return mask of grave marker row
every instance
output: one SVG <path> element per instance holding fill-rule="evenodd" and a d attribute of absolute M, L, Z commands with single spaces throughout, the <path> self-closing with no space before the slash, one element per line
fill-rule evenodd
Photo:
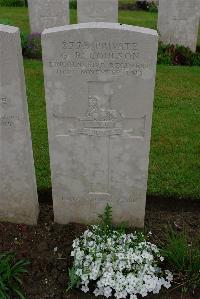
<path fill-rule="evenodd" d="M 200 0 L 160 0 L 159 3 L 158 26 L 158 30 L 160 34 L 160 40 L 166 44 L 182 45 L 189 48 L 194 52 L 196 48 L 199 24 L 200 4 Z M 69 0 L 28 0 L 30 21 L 31 32 L 37 32 L 41 33 L 45 29 L 55 27 L 64 26 L 70 23 L 69 10 Z M 118 0 L 77 0 L 77 7 L 78 23 L 97 22 L 111 22 L 113 23 L 118 22 Z"/>
<path fill-rule="evenodd" d="M 144 221 L 148 169 L 156 64 L 157 42 L 157 32 L 150 29 L 110 23 L 90 23 L 46 29 L 42 35 L 43 55 L 47 111 L 52 181 L 55 222 L 66 223 L 71 221 L 88 223 L 95 222 L 107 203 L 113 206 L 114 222 L 128 221 L 132 225 L 143 227 Z M 0 25 L 0 201 L 0 220 L 36 224 L 38 215 L 38 206 L 32 149 L 28 116 L 19 32 L 15 27 Z M 169 42 L 187 45 L 194 51 L 196 43 L 194 33 L 197 27 L 196 15 L 190 12 L 197 8 L 196 1 L 186 5 L 184 0 L 173 0 L 173 6 L 168 5 L 170 1 L 160 0 L 159 27 L 164 28 L 164 24 L 173 25 L 174 37 L 170 35 Z M 62 0 L 59 7 L 58 1 L 46 0 L 42 2 L 29 0 L 29 9 L 32 22 L 40 10 L 39 26 L 34 27 L 37 22 L 32 23 L 32 30 L 37 31 L 43 27 L 64 25 L 68 21 L 68 0 Z M 99 17 L 103 21 L 100 5 L 96 15 L 88 9 L 85 0 L 78 1 L 78 8 L 83 12 L 79 16 L 81 22 L 87 19 L 86 14 L 91 19 Z M 102 10 L 109 20 L 117 18 L 117 8 L 111 10 Z M 189 21 L 190 25 L 183 38 L 183 33 L 179 27 L 181 23 L 184 29 Z M 169 9 L 169 13 L 165 13 L 166 18 L 162 17 L 162 8 Z M 117 1 L 111 0 L 113 6 Z"/>
<path fill-rule="evenodd" d="M 69 0 L 28 0 L 29 13 L 30 25 L 32 33 L 42 33 L 43 29 L 68 25 L 70 22 L 69 4 Z M 80 23 L 97 21 L 96 22 L 118 22 L 118 0 L 77 0 L 78 22 Z"/>
<path fill-rule="evenodd" d="M 55 222 L 66 223 L 73 221 L 89 223 L 95 222 L 107 203 L 113 206 L 114 222 L 126 220 L 131 224 L 141 227 L 144 223 L 149 151 L 155 77 L 157 42 L 157 33 L 153 30 L 130 26 L 108 23 L 90 23 L 54 28 L 44 31 L 42 37 L 49 138 Z M 35 177 L 26 98 L 19 33 L 18 28 L 7 26 L 0 26 L 0 64 L 0 106 L 1 110 L 0 129 L 0 220 L 36 224 L 38 215 L 38 206 Z"/>

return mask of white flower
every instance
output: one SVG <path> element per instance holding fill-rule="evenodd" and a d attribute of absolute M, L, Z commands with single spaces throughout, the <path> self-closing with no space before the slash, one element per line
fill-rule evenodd
<path fill-rule="evenodd" d="M 82 276 L 81 274 L 81 278 L 83 282 L 86 282 L 88 279 L 88 275 L 87 274 L 83 274 Z"/>
<path fill-rule="evenodd" d="M 83 271 L 82 269 L 78 269 L 77 268 L 76 273 L 77 276 L 81 276 Z"/>
<path fill-rule="evenodd" d="M 95 246 L 94 245 L 94 241 L 90 241 L 89 243 L 88 241 L 88 246 L 91 247 Z"/>
<path fill-rule="evenodd" d="M 172 281 L 173 280 L 173 276 L 171 272 L 169 270 L 165 270 L 165 274 L 167 275 L 167 280 Z"/>
<path fill-rule="evenodd" d="M 79 239 L 75 239 L 73 242 L 72 247 L 74 248 L 78 246 L 79 244 Z"/>
<path fill-rule="evenodd" d="M 164 261 L 164 257 L 161 256 L 160 259 L 161 263 L 162 262 Z"/>
<path fill-rule="evenodd" d="M 112 289 L 108 286 L 104 288 L 104 296 L 107 298 L 111 296 L 112 294 Z"/>
<path fill-rule="evenodd" d="M 80 278 L 81 288 L 82 292 L 88 292 L 90 282 L 96 287 L 94 291 L 95 296 L 103 295 L 108 298 L 114 294 L 116 299 L 128 298 L 133 299 L 137 299 L 137 295 L 146 296 L 151 292 L 155 293 L 159 293 L 161 287 L 170 288 L 173 277 L 170 271 L 163 271 L 158 267 L 156 266 L 159 261 L 163 261 L 163 258 L 160 254 L 159 250 L 156 245 L 146 241 L 141 233 L 121 234 L 117 231 L 113 231 L 111 236 L 103 235 L 101 227 L 96 225 L 91 227 L 91 230 L 87 230 L 79 239 L 74 240 L 73 245 L 73 250 L 70 255 L 74 257 L 74 266 L 76 271 L 76 275 Z M 144 241 L 138 241 L 142 239 Z"/>
<path fill-rule="evenodd" d="M 100 289 L 96 288 L 93 293 L 96 295 L 94 296 L 99 296 L 104 294 L 103 289 L 104 288 L 98 288 Z"/>
<path fill-rule="evenodd" d="M 88 287 L 83 285 L 81 288 L 82 291 L 86 293 L 90 290 L 89 289 Z"/>

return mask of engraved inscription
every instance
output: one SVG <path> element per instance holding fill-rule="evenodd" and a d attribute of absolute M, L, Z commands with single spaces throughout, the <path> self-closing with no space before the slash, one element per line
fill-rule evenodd
<path fill-rule="evenodd" d="M 117 128 L 117 124 L 121 121 L 122 117 L 119 112 L 110 108 L 111 99 L 108 96 L 108 103 L 104 103 L 102 107 L 103 100 L 99 97 L 93 95 L 89 95 L 88 100 L 88 109 L 85 117 L 79 119 L 80 124 L 81 128 L 78 128 L 77 133 L 82 134 L 84 134 L 92 136 L 105 136 L 120 135 L 123 131 L 119 128 Z M 99 82 L 88 82 L 91 84 L 102 84 Z M 107 104 L 108 108 L 105 108 Z"/>
<path fill-rule="evenodd" d="M 108 137 L 103 141 L 104 145 L 103 154 L 105 166 L 101 172 L 96 172 L 93 166 L 90 166 L 88 171 L 91 183 L 88 192 L 88 199 L 93 200 L 97 199 L 100 200 L 112 200 L 112 195 L 110 195 L 110 185 L 109 181 L 111 176 L 110 167 L 110 154 L 111 156 L 110 139 L 113 136 L 122 136 L 128 138 L 145 138 L 145 132 L 146 116 L 132 118 L 124 116 L 121 112 L 112 108 L 112 98 L 113 94 L 112 81 L 88 81 L 88 104 L 83 117 L 71 117 L 54 113 L 54 117 L 66 119 L 67 125 L 74 123 L 74 128 L 68 128 L 68 131 L 66 135 L 57 135 L 57 138 L 61 137 L 64 138 L 70 135 L 83 135 L 97 137 Z M 98 189 L 98 182 L 101 182 L 99 190 L 103 190 L 105 192 L 96 192 Z M 133 204 L 135 203 L 134 198 L 130 198 L 129 202 Z M 91 157 L 92 155 L 92 149 L 91 147 Z M 102 176 L 104 181 L 102 184 Z M 95 182 L 93 186 L 92 182 Z M 73 200 L 69 198 L 68 200 Z"/>
<path fill-rule="evenodd" d="M 111 201 L 112 199 L 112 195 L 110 193 L 98 192 L 89 192 L 89 194 L 88 195 L 90 200 L 95 200 L 100 201 L 98 200 L 102 201 L 104 200 L 107 201 Z"/>
<path fill-rule="evenodd" d="M 19 117 L 17 117 L 14 115 L 5 115 L 7 114 L 1 115 L 0 113 L 0 126 L 3 127 L 11 127 L 15 126 L 16 121 L 19 120 Z"/>
<path fill-rule="evenodd" d="M 87 201 L 92 201 L 96 202 L 103 201 L 110 201 L 110 203 L 113 199 L 113 195 L 109 193 L 101 192 L 89 192 L 87 196 L 83 197 L 68 197 L 62 196 L 61 199 L 63 201 L 70 201 L 74 202 Z M 129 198 L 128 201 L 131 204 L 135 204 L 136 202 L 136 200 L 133 196 Z M 123 203 L 125 202 L 124 199 L 120 198 L 115 198 L 114 200 L 119 203 Z"/>
<path fill-rule="evenodd" d="M 139 44 L 133 41 L 125 42 L 119 42 L 114 40 L 110 41 L 87 42 L 77 41 L 67 41 L 63 40 L 61 46 L 60 53 L 61 53 L 57 59 L 49 61 L 49 67 L 56 71 L 54 73 L 60 76 L 69 75 L 75 72 L 82 75 L 92 75 L 105 74 L 120 75 L 124 74 L 130 76 L 136 76 L 141 77 L 144 69 L 151 69 L 153 65 L 150 61 L 139 63 L 138 60 L 140 57 Z"/>
<path fill-rule="evenodd" d="M 8 102 L 8 100 L 6 96 L 2 96 L 0 99 L 0 105 L 1 103 L 4 107 Z"/>
<path fill-rule="evenodd" d="M 134 204 L 136 201 L 134 197 L 135 196 L 131 196 L 128 201 L 130 202 L 128 203 Z"/>
<path fill-rule="evenodd" d="M 120 129 L 109 129 L 105 130 L 101 129 L 96 129 L 82 128 L 84 129 L 71 130 L 72 133 L 82 134 L 84 135 L 101 137 L 107 136 L 120 135 L 122 134 L 122 130 Z"/>
<path fill-rule="evenodd" d="M 108 193 L 100 192 L 89 192 L 87 197 L 68 197 L 62 196 L 61 199 L 62 201 L 66 201 L 67 200 L 75 202 L 84 201 L 111 201 L 112 199 L 112 194 Z"/>
<path fill-rule="evenodd" d="M 66 118 L 69 120 L 75 120 L 76 125 L 75 128 L 68 128 L 68 134 L 72 135 L 77 134 L 81 134 L 91 136 L 102 137 L 118 135 L 122 135 L 126 137 L 145 137 L 145 132 L 146 116 L 132 118 L 122 115 L 119 111 L 112 109 L 112 92 L 105 96 L 100 93 L 105 89 L 105 85 L 111 86 L 112 82 L 92 81 L 88 81 L 88 106 L 84 117 L 80 118 L 65 116 L 65 115 L 54 112 L 54 117 L 59 118 Z"/>
<path fill-rule="evenodd" d="M 0 96 L 0 105 L 1 109 L 0 114 L 0 127 L 5 127 L 7 128 L 14 127 L 16 123 L 19 119 L 20 118 L 11 112 L 10 113 L 8 112 L 10 100 L 8 97 L 3 95 L 4 96 Z"/>

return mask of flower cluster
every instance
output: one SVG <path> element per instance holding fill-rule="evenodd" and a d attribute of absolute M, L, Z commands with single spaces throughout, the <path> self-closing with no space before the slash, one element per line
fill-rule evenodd
<path fill-rule="evenodd" d="M 169 270 L 163 271 L 158 266 L 163 260 L 157 246 L 147 241 L 142 233 L 136 233 L 126 234 L 119 231 L 113 230 L 109 233 L 102 232 L 101 227 L 97 225 L 84 232 L 84 234 L 73 242 L 73 250 L 71 254 L 74 258 L 74 267 L 76 276 L 79 278 L 82 291 L 87 292 L 93 289 L 95 296 L 103 295 L 108 298 L 114 295 L 117 299 L 124 298 L 136 299 L 139 294 L 144 297 L 150 292 L 159 293 L 162 286 L 169 288 L 173 277 Z"/>

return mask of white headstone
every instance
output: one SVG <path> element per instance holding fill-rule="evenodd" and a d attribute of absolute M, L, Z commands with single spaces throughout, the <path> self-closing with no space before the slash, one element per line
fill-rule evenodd
<path fill-rule="evenodd" d="M 97 22 L 118 22 L 118 0 L 77 0 L 77 5 L 78 23 Z"/>
<path fill-rule="evenodd" d="M 103 211 L 107 203 L 113 206 L 114 222 L 128 221 L 131 225 L 143 226 L 144 222 L 148 168 L 155 76 L 156 72 L 157 32 L 153 30 L 131 26 L 107 23 L 88 23 L 44 30 L 42 37 L 46 95 L 53 192 L 55 221 L 60 223 L 77 222 L 93 223 L 98 219 L 98 214 Z"/>
<path fill-rule="evenodd" d="M 160 35 L 160 40 L 166 44 L 181 45 L 189 48 L 193 51 L 195 51 L 197 42 L 199 24 L 200 0 L 160 0 L 159 3 L 158 26 L 158 30 Z"/>
<path fill-rule="evenodd" d="M 25 86 L 21 45 L 19 29 L 15 27 L 0 25 L 0 221 L 7 221 L 19 223 L 36 224 L 38 215 L 38 204 L 34 165 L 29 123 Z"/>
<path fill-rule="evenodd" d="M 69 10 L 69 0 L 28 0 L 28 5 L 30 24 L 32 34 L 33 33 L 41 33 L 44 29 L 49 28 L 67 25 L 68 24 L 70 23 Z"/>

